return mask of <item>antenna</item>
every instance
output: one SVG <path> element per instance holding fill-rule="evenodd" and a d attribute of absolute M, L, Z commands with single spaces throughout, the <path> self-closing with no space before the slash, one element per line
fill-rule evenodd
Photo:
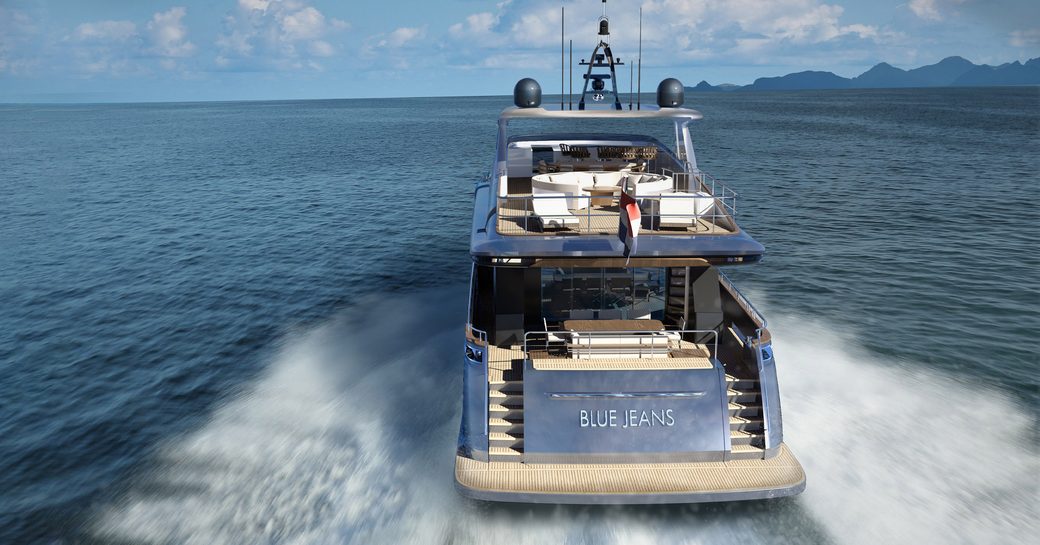
<path fill-rule="evenodd" d="M 560 97 L 561 103 L 561 111 L 564 110 L 564 94 L 565 72 L 565 58 L 564 54 L 565 50 L 564 48 L 565 42 L 565 7 L 561 6 L 561 93 Z"/>
<path fill-rule="evenodd" d="M 639 16 L 639 41 L 638 64 L 638 76 L 637 99 L 637 109 L 641 109 L 641 62 L 642 40 L 642 7 L 640 7 Z"/>
<path fill-rule="evenodd" d="M 630 83 L 629 110 L 633 110 L 633 99 L 634 77 L 634 65 L 630 65 Z"/>

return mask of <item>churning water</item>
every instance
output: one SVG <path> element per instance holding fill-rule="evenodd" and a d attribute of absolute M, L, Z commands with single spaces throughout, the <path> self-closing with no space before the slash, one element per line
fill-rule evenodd
<path fill-rule="evenodd" d="M 807 470 L 808 488 L 802 496 L 765 502 L 684 506 L 585 507 L 490 504 L 463 499 L 452 489 L 452 466 L 459 414 L 461 333 L 466 293 L 469 190 L 491 156 L 494 117 L 504 98 L 278 103 L 0 108 L 0 217 L 0 301 L 0 401 L 0 542 L 101 543 L 464 543 L 500 540 L 521 543 L 1005 543 L 1038 533 L 1037 358 L 1028 341 L 1036 332 L 1040 289 L 1036 256 L 1040 96 L 1035 89 L 726 94 L 691 97 L 708 119 L 695 131 L 702 167 L 741 190 L 739 220 L 771 252 L 762 264 L 730 272 L 771 320 L 784 405 L 786 439 Z"/>
<path fill-rule="evenodd" d="M 207 424 L 160 447 L 152 467 L 132 481 L 129 491 L 101 510 L 93 532 L 114 542 L 227 544 L 248 543 L 724 543 L 980 543 L 1005 541 L 1040 530 L 1035 517 L 1037 458 L 1026 440 L 1032 421 L 1013 401 L 991 390 L 973 388 L 927 370 L 905 369 L 872 355 L 826 327 L 797 316 L 776 316 L 777 353 L 782 355 L 787 437 L 803 461 L 811 483 L 802 497 L 762 503 L 703 506 L 598 507 L 497 505 L 471 501 L 455 494 L 452 481 L 454 436 L 458 427 L 457 321 L 442 320 L 448 308 L 458 317 L 465 289 L 435 290 L 371 301 L 383 309 L 375 314 L 353 308 L 323 326 L 291 337 L 260 379 L 240 397 L 217 410 Z M 394 341 L 402 326 L 414 333 L 414 346 Z"/>

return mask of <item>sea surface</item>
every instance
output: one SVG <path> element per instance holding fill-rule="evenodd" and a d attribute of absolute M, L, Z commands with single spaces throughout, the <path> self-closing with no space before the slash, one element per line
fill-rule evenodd
<path fill-rule="evenodd" d="M 764 262 L 728 271 L 771 321 L 782 389 L 786 439 L 809 475 L 804 495 L 775 501 L 686 506 L 600 507 L 490 504 L 464 499 L 453 491 L 452 465 L 460 411 L 462 342 L 473 182 L 491 167 L 497 112 L 510 103 L 506 97 L 179 104 L 0 106 L 0 544 L 646 543 L 1004 544 L 1040 533 L 1038 337 L 1040 330 L 1040 89 L 1024 88 L 690 94 L 687 103 L 706 114 L 692 129 L 701 167 L 739 192 L 738 221 L 768 249 Z M 631 127 L 668 139 L 669 127 Z"/>

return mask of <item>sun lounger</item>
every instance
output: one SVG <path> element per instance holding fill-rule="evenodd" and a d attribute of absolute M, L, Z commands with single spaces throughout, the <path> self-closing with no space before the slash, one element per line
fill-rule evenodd
<path fill-rule="evenodd" d="M 579 219 L 569 212 L 567 206 L 567 199 L 563 193 L 555 192 L 546 192 L 532 198 L 533 218 L 543 231 L 548 228 L 566 228 L 579 225 Z"/>

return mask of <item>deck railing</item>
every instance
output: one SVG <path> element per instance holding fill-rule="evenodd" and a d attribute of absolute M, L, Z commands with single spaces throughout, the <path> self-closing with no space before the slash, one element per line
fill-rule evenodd
<path fill-rule="evenodd" d="M 725 273 L 720 270 L 719 275 L 720 281 L 723 285 L 734 297 L 738 304 L 752 319 L 756 325 L 756 339 L 761 341 L 761 335 L 763 330 L 768 328 L 768 323 L 766 319 L 750 301 L 732 282 Z"/>
<path fill-rule="evenodd" d="M 689 192 L 693 193 L 700 192 L 713 196 L 729 216 L 735 216 L 737 212 L 736 206 L 738 193 L 708 173 L 700 170 L 692 171 L 676 171 L 666 168 L 661 168 L 658 173 L 673 178 L 675 191 Z"/>
<path fill-rule="evenodd" d="M 636 196 L 642 218 L 640 234 L 658 235 L 693 234 L 728 234 L 736 231 L 735 221 L 737 193 L 706 173 L 674 172 L 663 168 L 659 174 L 672 178 L 672 188 L 669 192 L 640 194 Z M 620 190 L 613 192 L 587 188 L 579 194 L 565 193 L 561 196 L 540 194 L 511 195 L 497 198 L 498 232 L 504 235 L 558 234 L 604 235 L 617 234 L 620 211 L 618 203 Z"/>
<path fill-rule="evenodd" d="M 618 354 L 614 357 L 639 359 L 651 357 L 667 357 L 671 351 L 684 349 L 682 343 L 687 335 L 711 335 L 711 347 L 709 357 L 716 357 L 718 350 L 718 332 L 714 330 L 669 329 L 658 331 L 636 330 L 592 331 L 529 331 L 524 334 L 524 355 L 529 358 L 532 350 L 544 351 L 550 356 L 580 358 L 588 358 L 610 354 L 615 348 Z"/>
<path fill-rule="evenodd" d="M 488 351 L 487 332 L 473 327 L 471 324 L 467 323 L 465 329 L 465 357 L 471 362 L 480 366 L 486 382 L 488 378 L 488 359 L 489 355 Z M 485 386 L 482 420 L 484 437 L 489 434 L 489 426 L 490 388 Z"/>

